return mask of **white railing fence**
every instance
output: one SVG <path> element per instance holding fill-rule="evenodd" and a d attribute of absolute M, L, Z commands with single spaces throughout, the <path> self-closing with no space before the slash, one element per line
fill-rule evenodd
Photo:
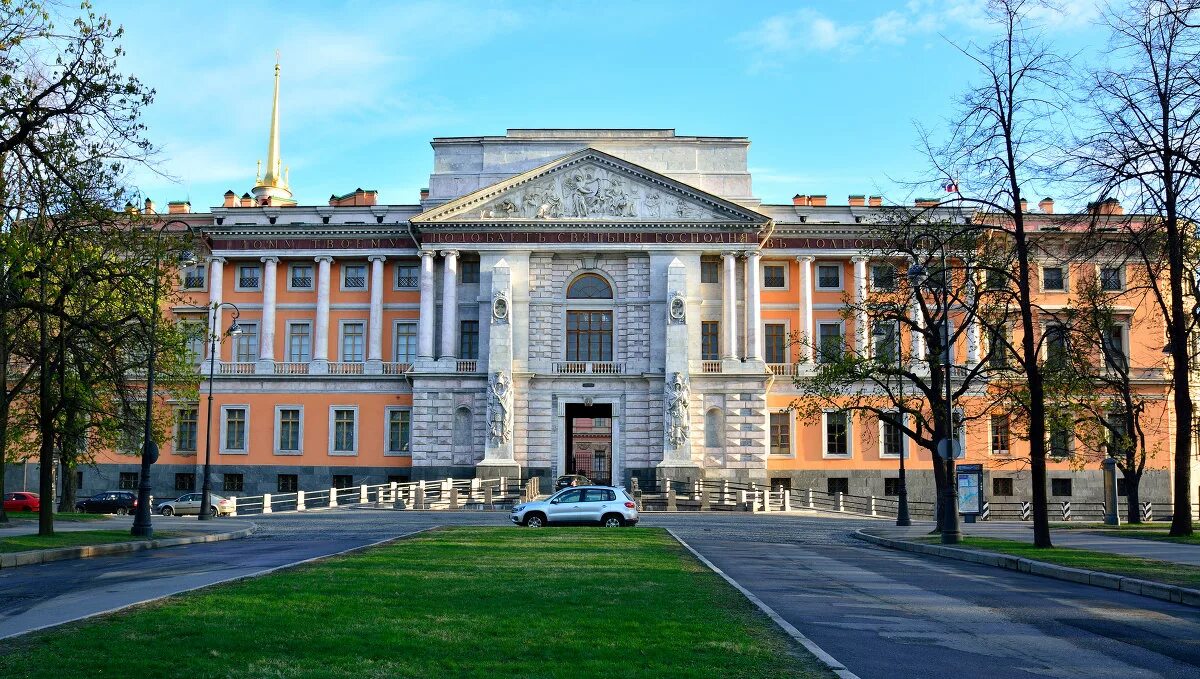
<path fill-rule="evenodd" d="M 502 477 L 495 479 L 453 479 L 365 484 L 341 488 L 325 488 L 235 497 L 234 516 L 316 510 L 343 507 L 367 507 L 389 509 L 492 510 L 505 510 L 517 503 L 535 498 L 542 492 L 537 477 L 526 480 Z"/>

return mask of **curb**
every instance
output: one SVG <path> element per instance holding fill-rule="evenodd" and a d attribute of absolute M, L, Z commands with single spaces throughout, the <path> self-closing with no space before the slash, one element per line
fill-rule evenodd
<path fill-rule="evenodd" d="M 34 565 L 64 560 L 79 559 L 130 553 L 145 550 L 201 543 L 223 541 L 248 537 L 258 528 L 253 522 L 248 528 L 224 533 L 213 533 L 195 536 L 147 540 L 132 542 L 101 544 L 28 551 L 0 554 L 0 569 Z"/>
<path fill-rule="evenodd" d="M 665 528 L 667 532 L 702 563 L 736 589 L 757 607 L 790 636 L 818 659 L 823 664 L 841 679 L 860 679 L 840 662 L 779 615 L 776 611 L 698 552 L 670 528 Z"/>
<path fill-rule="evenodd" d="M 25 630 L 1 637 L 0 640 L 11 639 L 60 626 L 111 614 L 188 593 L 204 590 L 218 586 L 256 578 L 308 564 L 359 552 L 441 528 L 441 526 L 433 526 L 400 535 L 382 539 L 368 544 L 273 567 L 252 573 L 232 577 L 206 584 L 183 589 L 144 600 L 81 616 L 68 620 Z"/>
<path fill-rule="evenodd" d="M 870 534 L 861 529 L 854 532 L 853 536 L 861 540 L 893 549 L 986 565 L 1071 582 L 1099 587 L 1193 607 L 1200 607 L 1200 590 L 1101 572 L 1056 565 L 1041 561 L 1004 554 L 912 542 Z"/>

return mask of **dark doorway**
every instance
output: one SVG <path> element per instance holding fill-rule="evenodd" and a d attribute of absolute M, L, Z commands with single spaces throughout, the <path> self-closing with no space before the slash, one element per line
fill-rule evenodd
<path fill-rule="evenodd" d="M 612 404 L 597 404 L 589 406 L 576 403 L 565 405 L 566 435 L 566 474 L 582 474 L 596 484 L 610 485 L 613 477 Z"/>

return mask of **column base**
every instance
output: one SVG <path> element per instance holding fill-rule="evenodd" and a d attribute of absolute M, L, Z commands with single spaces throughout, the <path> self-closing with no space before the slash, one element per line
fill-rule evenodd
<path fill-rule="evenodd" d="M 487 479 L 493 479 L 501 477 L 519 479 L 521 475 L 521 466 L 513 460 L 489 460 L 485 459 L 476 465 L 476 478 Z"/>
<path fill-rule="evenodd" d="M 259 359 L 256 364 L 255 369 L 255 374 L 273 374 L 275 371 L 275 363 L 274 359 Z"/>
<path fill-rule="evenodd" d="M 674 482 L 680 482 L 693 483 L 704 478 L 704 469 L 698 465 L 682 461 L 669 460 L 659 463 L 656 467 L 656 475 L 660 483 L 668 479 Z"/>
<path fill-rule="evenodd" d="M 373 375 L 379 375 L 383 374 L 383 367 L 382 369 L 383 362 L 379 359 L 370 359 L 365 362 L 364 369 L 364 374 Z"/>
<path fill-rule="evenodd" d="M 328 374 L 328 359 L 315 359 L 310 362 L 309 373 L 312 374 Z"/>

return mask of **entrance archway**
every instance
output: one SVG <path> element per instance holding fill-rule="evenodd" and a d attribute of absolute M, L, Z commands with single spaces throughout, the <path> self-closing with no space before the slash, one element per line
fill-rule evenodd
<path fill-rule="evenodd" d="M 565 407 L 565 474 L 582 474 L 597 484 L 611 485 L 613 477 L 613 433 L 611 404 L 595 404 L 590 406 L 580 403 L 567 403 Z"/>

